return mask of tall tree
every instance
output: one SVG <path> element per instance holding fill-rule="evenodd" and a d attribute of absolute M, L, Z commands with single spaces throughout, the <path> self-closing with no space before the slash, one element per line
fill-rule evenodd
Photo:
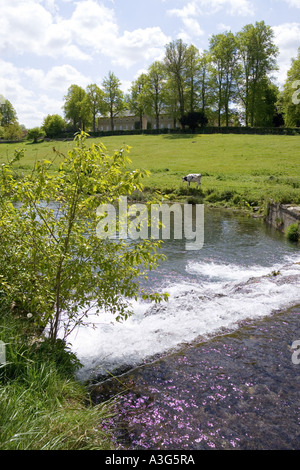
<path fill-rule="evenodd" d="M 299 46 L 297 58 L 292 59 L 292 64 L 287 74 L 287 77 L 282 95 L 282 109 L 284 116 L 286 126 L 293 127 L 300 127 L 300 48 Z"/>
<path fill-rule="evenodd" d="M 199 77 L 200 97 L 199 105 L 202 112 L 204 113 L 211 100 L 209 99 L 210 91 L 210 80 L 209 67 L 210 57 L 208 51 L 204 51 L 200 57 L 199 62 L 198 73 Z"/>
<path fill-rule="evenodd" d="M 176 128 L 176 124 L 178 120 L 182 117 L 180 113 L 180 109 L 179 105 L 178 96 L 176 92 L 176 83 L 174 83 L 174 78 L 170 77 L 169 76 L 167 82 L 166 80 L 165 91 L 165 107 L 167 114 L 171 116 L 173 119 L 173 127 Z M 182 129 L 184 127 L 181 122 Z"/>
<path fill-rule="evenodd" d="M 69 87 L 67 95 L 65 97 L 64 111 L 66 119 L 72 121 L 74 128 L 78 128 L 84 130 L 90 124 L 91 120 L 91 110 L 88 102 L 87 95 L 84 89 L 79 86 L 74 84 Z"/>
<path fill-rule="evenodd" d="M 193 113 L 199 106 L 200 93 L 201 77 L 201 66 L 199 50 L 195 46 L 191 45 L 187 48 L 186 71 L 186 88 L 187 86 L 186 95 L 186 106 L 190 113 Z"/>
<path fill-rule="evenodd" d="M 105 112 L 109 114 L 111 122 L 111 129 L 114 130 L 114 118 L 122 113 L 126 108 L 126 106 L 123 92 L 120 88 L 121 84 L 120 80 L 117 78 L 113 72 L 109 72 L 108 76 L 103 80 L 103 87 L 104 95 L 103 97 L 105 105 Z"/>
<path fill-rule="evenodd" d="M 177 94 L 177 98 L 179 106 L 179 117 L 183 119 L 185 112 L 185 98 L 186 76 L 187 65 L 188 55 L 188 47 L 181 39 L 168 43 L 166 46 L 164 62 L 166 67 L 167 72 L 169 75 L 176 88 Z"/>
<path fill-rule="evenodd" d="M 160 121 L 160 116 L 166 107 L 166 77 L 165 68 L 163 64 L 159 61 L 155 61 L 148 69 L 148 73 L 146 77 L 145 92 L 146 106 L 146 110 L 149 115 L 155 118 L 156 128 L 159 129 Z"/>
<path fill-rule="evenodd" d="M 13 106 L 9 100 L 5 99 L 1 99 L 0 102 L 0 106 L 1 120 L 0 125 L 4 127 L 9 125 L 12 124 L 17 123 L 17 114 Z"/>
<path fill-rule="evenodd" d="M 226 126 L 229 126 L 229 109 L 230 103 L 233 98 L 235 91 L 236 82 L 238 74 L 237 59 L 237 45 L 235 37 L 231 32 L 227 32 L 217 35 L 213 35 L 210 40 L 211 71 L 215 85 L 215 92 L 217 105 L 218 119 L 218 125 L 221 126 L 221 117 L 223 109 L 225 114 Z"/>
<path fill-rule="evenodd" d="M 248 24 L 237 35 L 238 47 L 242 71 L 241 79 L 239 83 L 239 94 L 245 110 L 245 125 L 255 126 L 255 109 L 258 103 L 259 97 L 259 89 L 268 75 L 272 72 L 277 69 L 276 60 L 278 53 L 278 49 L 273 42 L 274 36 L 273 30 L 262 21 L 254 23 L 256 25 Z"/>
<path fill-rule="evenodd" d="M 87 98 L 88 105 L 92 113 L 93 131 L 94 133 L 96 130 L 96 118 L 98 114 L 102 114 L 103 113 L 105 108 L 104 101 L 104 94 L 103 90 L 95 84 L 89 84 L 86 90 Z"/>
<path fill-rule="evenodd" d="M 133 82 L 131 88 L 131 92 L 129 98 L 129 103 L 130 109 L 139 119 L 139 125 L 141 130 L 143 127 L 143 118 L 146 112 L 146 80 L 147 82 L 146 74 L 141 74 L 138 79 Z"/>
<path fill-rule="evenodd" d="M 279 96 L 279 91 L 278 87 L 274 84 L 266 77 L 261 83 L 257 91 L 256 102 L 254 113 L 254 122 L 256 127 L 274 127 L 274 119 L 277 113 L 277 109 L 276 104 L 278 100 Z"/>

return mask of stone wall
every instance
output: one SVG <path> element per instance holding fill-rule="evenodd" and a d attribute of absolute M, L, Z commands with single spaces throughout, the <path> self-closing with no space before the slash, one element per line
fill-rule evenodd
<path fill-rule="evenodd" d="M 300 206 L 286 205 L 274 204 L 270 204 L 268 214 L 266 218 L 266 222 L 270 224 L 274 227 L 284 232 L 285 232 L 289 225 L 296 223 L 300 224 Z"/>

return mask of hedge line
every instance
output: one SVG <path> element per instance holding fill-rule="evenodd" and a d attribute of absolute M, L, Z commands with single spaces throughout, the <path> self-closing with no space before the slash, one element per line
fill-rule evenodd
<path fill-rule="evenodd" d="M 233 134 L 264 135 L 300 135 L 300 128 L 262 128 L 240 127 L 204 127 L 202 128 L 197 128 L 194 134 Z M 185 134 L 183 135 L 193 134 L 189 129 L 184 130 L 178 128 L 174 129 L 158 129 L 136 130 L 126 130 L 104 131 L 88 132 L 91 137 L 115 136 L 122 135 L 146 135 L 175 134 Z M 65 132 L 52 139 L 45 138 L 44 140 L 64 140 L 69 139 L 74 140 L 74 132 Z M 0 143 L 17 143 L 21 141 L 5 141 L 0 139 Z"/>
<path fill-rule="evenodd" d="M 300 128 L 267 128 L 233 127 L 205 127 L 203 128 L 197 128 L 194 134 L 247 134 L 270 135 L 300 135 Z M 97 137 L 115 135 L 137 135 L 142 134 L 147 135 L 170 134 L 192 134 L 191 130 L 183 130 L 176 128 L 178 129 L 168 129 L 126 130 L 122 131 L 116 130 L 117 131 L 95 132 L 88 132 L 93 137 Z"/>

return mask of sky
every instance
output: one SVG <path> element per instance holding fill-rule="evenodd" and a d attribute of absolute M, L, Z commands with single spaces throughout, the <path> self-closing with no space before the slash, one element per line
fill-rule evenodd
<path fill-rule="evenodd" d="M 181 37 L 185 43 L 195 45 L 200 51 L 208 49 L 210 36 L 227 31 L 238 32 L 247 24 L 262 20 L 274 30 L 276 43 L 280 51 L 278 59 L 279 70 L 274 76 L 278 86 L 283 86 L 292 57 L 296 57 L 300 41 L 300 0 L 76 0 L 0 0 L 0 94 L 10 101 L 16 110 L 19 122 L 29 128 L 42 125 L 43 119 L 49 114 L 63 114 L 64 97 L 70 85 L 75 84 L 84 88 L 93 82 L 100 86 L 111 70 L 120 79 L 122 91 L 127 92 L 132 82 L 155 61 L 163 58 L 166 44 Z"/>

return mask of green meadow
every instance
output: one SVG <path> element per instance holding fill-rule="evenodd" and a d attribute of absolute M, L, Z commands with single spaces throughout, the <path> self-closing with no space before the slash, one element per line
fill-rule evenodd
<path fill-rule="evenodd" d="M 197 135 L 140 135 L 108 136 L 89 140 L 93 142 L 102 142 L 110 153 L 126 145 L 130 146 L 131 167 L 150 170 L 151 176 L 144 181 L 145 195 L 138 195 L 142 199 L 154 190 L 160 191 L 172 200 L 186 200 L 190 202 L 202 201 L 214 205 L 262 208 L 270 200 L 282 203 L 300 203 L 300 143 L 299 136 L 247 135 Z M 45 159 L 50 160 L 54 158 L 53 146 L 60 152 L 65 153 L 73 146 L 73 141 L 53 141 L 34 144 L 27 142 L 16 144 L 0 144 L 0 163 L 12 157 L 15 148 L 26 148 L 25 157 L 16 164 L 16 171 L 19 176 L 31 170 L 35 161 Z M 182 183 L 182 177 L 189 173 L 199 173 L 203 174 L 201 191 L 197 190 L 194 184 L 188 189 L 186 183 Z M 58 169 L 59 158 L 55 157 L 53 165 L 54 172 Z"/>

